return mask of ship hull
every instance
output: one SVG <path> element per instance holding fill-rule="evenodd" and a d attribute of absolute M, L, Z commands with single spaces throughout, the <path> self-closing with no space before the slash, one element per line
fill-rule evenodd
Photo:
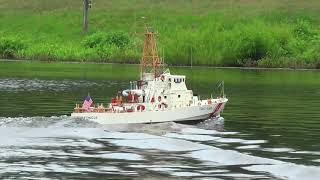
<path fill-rule="evenodd" d="M 92 112 L 84 113 L 72 113 L 71 116 L 74 117 L 83 118 L 102 124 L 119 124 L 142 123 L 147 123 L 172 122 L 181 122 L 202 120 L 210 118 L 210 117 L 219 116 L 225 105 L 227 101 L 227 99 L 222 100 L 222 101 L 208 105 L 191 106 L 178 108 L 167 110 L 152 111 L 138 112 L 114 113 L 107 112 L 103 113 L 90 113 Z"/>

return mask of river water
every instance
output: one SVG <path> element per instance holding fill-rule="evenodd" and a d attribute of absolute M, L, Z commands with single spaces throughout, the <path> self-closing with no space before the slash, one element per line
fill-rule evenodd
<path fill-rule="evenodd" d="M 224 80 L 229 101 L 222 115 L 223 118 L 209 120 L 195 125 L 185 125 L 171 122 L 167 123 L 139 125 L 120 125 L 104 126 L 88 121 L 81 121 L 68 117 L 75 103 L 79 103 L 89 93 L 95 102 L 106 104 L 117 91 L 128 87 L 130 79 L 116 80 L 110 79 L 96 80 L 49 78 L 45 79 L 4 77 L 0 77 L 0 99 L 2 104 L 0 110 L 0 178 L 53 179 L 79 179 L 83 178 L 138 179 L 148 178 L 165 179 L 267 179 L 320 179 L 320 90 L 320 71 L 249 70 L 233 69 L 178 69 L 173 72 L 186 74 L 188 87 L 203 97 L 217 94 L 216 85 L 220 80 Z"/>

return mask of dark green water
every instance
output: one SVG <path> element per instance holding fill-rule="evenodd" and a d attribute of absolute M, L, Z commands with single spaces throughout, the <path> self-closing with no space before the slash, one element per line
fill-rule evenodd
<path fill-rule="evenodd" d="M 253 70 L 198 68 L 172 68 L 171 73 L 187 75 L 187 87 L 203 97 L 217 94 L 216 84 L 221 80 L 225 80 L 225 90 L 229 101 L 223 113 L 224 123 L 219 125 L 219 130 L 238 133 L 222 135 L 222 139 L 215 141 L 199 141 L 204 145 L 221 148 L 226 152 L 230 150 L 256 157 L 278 160 L 282 162 L 315 167 L 320 165 L 320 90 L 320 71 Z M 134 80 L 136 75 L 127 75 L 122 78 L 101 78 L 97 80 L 88 76 L 83 71 L 83 75 L 65 79 L 61 77 L 51 77 L 31 76 L 27 78 L 3 76 L 0 80 L 0 99 L 3 105 L 0 109 L 1 127 L 20 128 L 30 128 L 30 124 L 22 122 L 25 121 L 32 122 L 31 128 L 41 128 L 53 125 L 36 125 L 37 123 L 41 124 L 45 121 L 53 122 L 57 120 L 60 123 L 70 114 L 75 103 L 81 103 L 82 98 L 89 92 L 95 102 L 107 104 L 112 96 L 119 90 L 127 88 L 130 80 Z M 261 173 L 257 170 L 252 173 L 242 170 L 236 170 L 243 167 L 240 163 L 228 167 L 219 167 L 218 170 L 226 170 L 231 173 L 241 173 L 253 175 L 252 177 L 283 178 L 283 176 L 273 172 Z M 161 161 L 171 163 L 187 161 L 188 166 L 194 166 L 204 171 L 214 167 L 209 165 L 201 166 L 192 160 L 186 160 L 182 157 L 173 153 L 171 159 Z M 141 163 L 147 166 L 167 155 L 161 151 L 147 151 L 141 155 L 150 156 L 147 163 Z M 148 171 L 132 176 L 137 178 L 143 174 L 147 177 L 175 177 L 171 174 L 167 176 L 165 174 L 172 171 L 168 170 L 164 175 L 162 170 L 159 176 L 154 176 Z M 115 147 L 109 144 L 102 144 L 105 148 L 113 152 L 119 152 L 123 147 L 119 144 Z M 213 127 L 202 124 L 193 127 L 208 129 Z M 223 177 L 224 171 L 209 177 Z M 99 159 L 92 158 L 91 162 L 102 163 Z M 100 173 L 93 174 L 87 173 L 88 177 L 95 177 Z M 137 152 L 133 149 L 129 148 L 124 152 Z M 117 73 L 121 71 L 121 66 L 115 65 L 117 69 Z M 128 167 L 134 166 L 130 162 L 126 162 Z M 130 174 L 124 174 L 123 177 L 131 177 Z M 241 177 L 237 174 L 230 177 Z M 84 167 L 93 165 L 86 163 Z M 308 174 L 308 170 L 301 172 Z M 90 154 L 90 149 L 85 154 Z M 260 142 L 254 143 L 255 139 Z M 56 119 L 50 116 L 57 116 Z M 70 125 L 71 129 L 75 127 Z"/>

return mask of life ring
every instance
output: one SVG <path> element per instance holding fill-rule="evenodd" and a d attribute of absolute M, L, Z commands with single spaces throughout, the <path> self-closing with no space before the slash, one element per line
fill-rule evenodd
<path fill-rule="evenodd" d="M 143 105 L 138 105 L 137 108 L 138 111 L 141 111 L 145 110 L 145 106 Z"/>
<path fill-rule="evenodd" d="M 158 96 L 158 101 L 161 102 L 161 96 Z"/>

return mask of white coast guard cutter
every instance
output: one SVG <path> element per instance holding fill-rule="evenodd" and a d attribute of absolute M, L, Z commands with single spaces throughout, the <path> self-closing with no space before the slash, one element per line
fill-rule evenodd
<path fill-rule="evenodd" d="M 132 88 L 118 92 L 116 98 L 112 98 L 111 102 L 106 108 L 102 105 L 95 107 L 81 108 L 77 104 L 71 116 L 74 117 L 79 117 L 91 120 L 103 124 L 151 123 L 173 121 L 177 122 L 182 121 L 186 121 L 203 120 L 219 116 L 228 100 L 224 95 L 223 90 L 223 82 L 221 97 L 213 98 L 212 97 L 204 100 L 200 100 L 199 97 L 194 95 L 192 90 L 188 90 L 185 83 L 186 79 L 185 75 L 172 75 L 169 70 L 163 71 L 163 65 L 158 56 L 156 44 L 153 32 L 147 30 L 144 43 L 143 56 L 141 60 L 141 69 L 140 80 L 129 83 Z"/>

